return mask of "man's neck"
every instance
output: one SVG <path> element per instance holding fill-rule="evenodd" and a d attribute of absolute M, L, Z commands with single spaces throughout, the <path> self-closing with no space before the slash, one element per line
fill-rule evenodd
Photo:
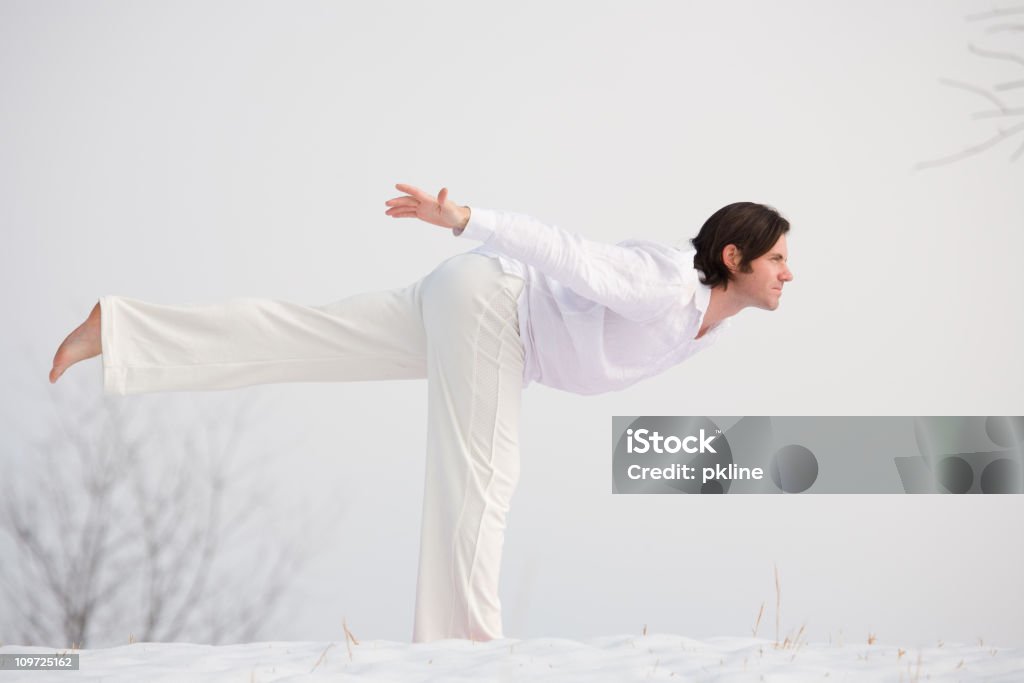
<path fill-rule="evenodd" d="M 727 318 L 734 315 L 744 308 L 743 304 L 730 297 L 723 287 L 717 286 L 712 288 L 707 308 L 698 334 L 694 339 L 700 339 L 711 329 Z"/>

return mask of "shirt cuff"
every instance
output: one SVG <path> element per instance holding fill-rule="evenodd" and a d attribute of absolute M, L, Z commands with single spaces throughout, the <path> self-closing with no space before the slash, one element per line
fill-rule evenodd
<path fill-rule="evenodd" d="M 497 216 L 495 211 L 474 207 L 466 207 L 470 209 L 470 218 L 465 228 L 459 228 L 453 229 L 453 236 L 457 237 L 462 236 L 478 241 L 485 242 L 495 233 L 497 225 Z"/>

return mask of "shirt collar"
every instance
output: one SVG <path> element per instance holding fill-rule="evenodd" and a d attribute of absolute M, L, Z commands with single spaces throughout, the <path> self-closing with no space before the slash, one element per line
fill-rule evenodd
<path fill-rule="evenodd" d="M 703 316 L 706 311 L 710 301 L 711 287 L 707 285 L 703 284 L 702 280 L 704 276 L 703 272 L 695 268 L 698 278 L 696 283 L 695 302 L 697 308 L 701 313 L 702 320 Z"/>
<path fill-rule="evenodd" d="M 710 301 L 712 287 L 703 283 L 704 273 L 698 269 L 693 269 L 698 276 L 694 298 L 694 303 L 696 308 L 700 313 L 697 327 L 698 331 L 703 325 L 704 320 Z M 730 319 L 726 318 L 707 331 L 700 341 L 707 338 L 712 335 L 716 335 L 729 324 Z"/>

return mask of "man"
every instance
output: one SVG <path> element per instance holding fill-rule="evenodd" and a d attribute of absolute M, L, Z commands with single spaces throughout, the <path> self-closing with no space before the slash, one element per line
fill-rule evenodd
<path fill-rule="evenodd" d="M 696 251 L 683 251 L 644 240 L 628 240 L 615 245 L 599 243 L 524 215 L 456 205 L 443 188 L 437 197 L 400 183 L 401 196 L 387 201 L 387 216 L 419 219 L 452 231 L 455 237 L 483 242 L 477 249 L 450 258 L 407 288 L 353 295 L 324 306 L 308 306 L 272 299 L 240 298 L 214 305 L 161 305 L 118 296 L 102 296 L 87 320 L 67 337 L 57 351 L 49 378 L 52 383 L 74 362 L 102 354 L 104 390 L 119 395 L 152 391 L 225 389 L 272 382 L 428 379 L 427 461 L 413 641 L 422 642 L 445 638 L 493 639 L 503 637 L 498 586 L 506 516 L 519 476 L 518 430 L 521 390 L 533 381 L 575 393 L 590 394 L 623 388 L 679 363 L 716 340 L 731 316 L 748 307 L 776 310 L 785 283 L 791 281 L 786 240 L 789 224 L 773 208 L 753 203 L 730 204 L 711 215 L 692 242 Z"/>

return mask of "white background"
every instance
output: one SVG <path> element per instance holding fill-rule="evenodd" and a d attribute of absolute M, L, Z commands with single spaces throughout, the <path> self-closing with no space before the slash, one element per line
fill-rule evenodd
<path fill-rule="evenodd" d="M 939 83 L 942 77 L 989 88 L 1024 76 L 1022 65 L 972 53 L 967 45 L 1023 54 L 1019 31 L 985 33 L 993 23 L 964 18 L 993 8 L 986 2 L 392 2 L 4 2 L 0 4 L 0 285 L 6 300 L 1 341 L 3 466 L 31 467 L 31 437 L 53 431 L 64 409 L 102 392 L 99 358 L 75 367 L 54 387 L 45 380 L 55 347 L 105 293 L 168 303 L 209 302 L 254 295 L 321 304 L 355 292 L 409 285 L 447 256 L 474 247 L 433 226 L 383 215 L 396 181 L 449 192 L 456 202 L 524 212 L 604 242 L 638 237 L 682 246 L 716 208 L 735 201 L 769 202 L 791 221 L 790 262 L 795 278 L 776 313 L 744 311 L 722 342 L 675 369 L 619 393 L 584 398 L 534 385 L 524 393 L 521 480 L 509 518 L 501 589 L 506 635 L 582 637 L 649 630 L 697 637 L 749 634 L 762 602 L 770 604 L 759 634 L 773 635 L 776 565 L 781 577 L 783 630 L 806 624 L 805 638 L 920 642 L 1024 643 L 1024 496 L 611 496 L 611 415 L 1022 415 L 1024 155 L 1011 162 L 1024 133 L 955 163 L 916 171 L 912 167 L 985 141 L 1022 118 L 971 119 L 994 106 L 977 94 Z M 262 406 L 245 439 L 251 449 L 296 441 L 275 480 L 280 501 L 300 499 L 315 523 L 319 553 L 291 585 L 282 610 L 266 619 L 265 639 L 338 639 L 343 617 L 359 638 L 411 638 L 426 427 L 425 382 L 272 385 L 234 391 L 107 398 L 176 418 L 187 432 L 192 413 L 225 410 L 249 394 Z M 1007 106 L 1024 107 L 1024 86 L 1000 93 Z"/>

